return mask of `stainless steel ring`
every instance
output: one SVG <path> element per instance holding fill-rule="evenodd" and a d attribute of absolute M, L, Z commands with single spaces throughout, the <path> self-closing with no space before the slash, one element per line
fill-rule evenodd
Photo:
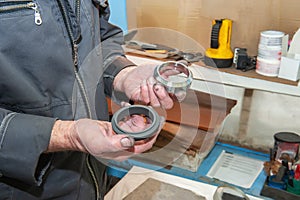
<path fill-rule="evenodd" d="M 158 114 L 152 107 L 140 105 L 130 105 L 132 106 L 127 106 L 120 109 L 118 111 L 114 113 L 111 121 L 114 132 L 118 134 L 125 134 L 131 136 L 136 140 L 141 140 L 149 138 L 155 134 L 156 134 L 160 127 L 161 119 L 161 118 Z M 125 130 L 124 130 L 119 126 L 119 122 L 123 120 L 125 117 L 134 115 L 135 114 L 140 115 L 144 115 L 149 118 L 152 122 L 149 127 L 144 130 L 136 132 L 129 132 Z"/>
<path fill-rule="evenodd" d="M 175 94 L 178 91 L 186 91 L 190 86 L 192 82 L 193 78 L 192 73 L 184 63 L 172 61 L 166 61 L 168 62 L 164 62 L 156 67 L 154 73 L 154 77 L 157 81 L 159 83 L 163 85 L 169 93 Z M 179 73 L 167 77 L 169 71 L 176 71 Z"/>

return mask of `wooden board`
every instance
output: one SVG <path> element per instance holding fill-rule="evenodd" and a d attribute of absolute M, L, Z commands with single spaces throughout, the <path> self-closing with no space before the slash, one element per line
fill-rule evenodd
<path fill-rule="evenodd" d="M 213 131 L 216 126 L 221 124 L 225 117 L 229 114 L 231 110 L 236 104 L 236 100 L 229 99 L 222 97 L 194 90 L 188 90 L 186 98 L 183 102 L 174 102 L 173 108 L 168 110 L 156 109 L 158 113 L 166 117 L 166 121 L 171 122 L 177 124 L 181 124 L 199 128 L 199 129 Z M 109 99 L 107 99 L 109 107 L 109 111 L 112 116 L 114 110 L 118 110 L 119 106 L 117 105 Z"/>

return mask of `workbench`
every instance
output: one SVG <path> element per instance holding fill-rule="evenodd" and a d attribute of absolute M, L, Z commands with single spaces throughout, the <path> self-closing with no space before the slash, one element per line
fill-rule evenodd
<path fill-rule="evenodd" d="M 204 160 L 196 172 L 194 172 L 176 167 L 171 166 L 167 166 L 163 167 L 158 165 L 150 164 L 131 159 L 121 162 L 112 161 L 109 163 L 108 174 L 116 177 L 121 178 L 125 177 L 128 172 L 132 167 L 136 166 L 152 170 L 166 174 L 172 175 L 196 182 L 203 183 L 210 185 L 206 188 L 211 188 L 212 193 L 216 188 L 216 186 L 225 185 L 232 185 L 221 181 L 207 177 L 207 173 L 223 150 L 263 161 L 269 161 L 269 155 L 251 150 L 222 143 L 218 142 L 217 143 L 209 154 Z M 266 175 L 264 171 L 261 171 L 258 177 L 255 181 L 251 188 L 247 188 L 249 189 L 238 187 L 247 194 L 261 198 L 260 193 L 266 179 Z M 134 175 L 133 177 L 130 179 L 134 179 Z"/>

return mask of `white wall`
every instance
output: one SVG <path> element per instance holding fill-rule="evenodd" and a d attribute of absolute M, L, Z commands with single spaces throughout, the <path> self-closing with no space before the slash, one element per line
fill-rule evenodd
<path fill-rule="evenodd" d="M 192 88 L 198 90 L 218 95 L 237 100 L 237 105 L 234 107 L 224 123 L 224 127 L 221 134 L 221 139 L 239 143 L 243 146 L 247 146 L 252 148 L 259 149 L 266 151 L 273 146 L 274 141 L 273 136 L 275 133 L 284 131 L 300 133 L 300 97 L 280 94 L 257 90 L 254 91 L 251 104 L 249 108 L 249 114 L 248 125 L 246 129 L 246 133 L 240 133 L 240 127 L 243 97 L 244 95 L 244 88 L 239 87 L 220 85 L 222 84 L 210 83 L 219 87 L 221 86 L 225 89 L 221 93 L 213 91 L 214 86 L 211 86 L 208 90 L 207 83 L 197 80 L 193 82 Z M 240 135 L 244 135 L 241 139 Z"/>
<path fill-rule="evenodd" d="M 254 141 L 252 142 L 260 146 L 273 145 L 273 135 L 278 132 L 287 131 L 294 132 L 300 134 L 300 97 L 291 96 L 259 91 L 256 91 L 253 96 L 253 100 L 252 103 L 248 129 L 247 134 L 248 137 Z"/>

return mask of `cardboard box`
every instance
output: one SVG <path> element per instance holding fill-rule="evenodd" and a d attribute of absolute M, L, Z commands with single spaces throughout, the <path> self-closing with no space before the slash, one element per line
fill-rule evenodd
<path fill-rule="evenodd" d="M 280 66 L 279 73 L 278 77 L 281 78 L 294 81 L 298 81 L 300 78 L 300 60 L 297 60 L 293 58 L 285 57 L 281 57 L 281 61 Z"/>
<path fill-rule="evenodd" d="M 299 28 L 298 30 L 294 35 L 290 43 L 289 48 L 288 47 L 287 42 L 283 42 L 283 48 L 281 60 L 278 77 L 281 78 L 290 80 L 294 81 L 298 81 L 300 78 L 300 30 Z M 288 40 L 288 36 L 286 36 L 283 40 Z"/>
<path fill-rule="evenodd" d="M 127 6 L 128 28 L 130 30 L 138 28 L 151 27 L 157 27 L 171 29 L 186 35 L 195 41 L 205 49 L 210 48 L 210 39 L 213 20 L 227 18 L 233 20 L 232 31 L 232 37 L 231 44 L 232 50 L 236 47 L 240 47 L 247 48 L 249 56 L 257 55 L 258 45 L 261 31 L 268 30 L 280 30 L 292 36 L 299 26 L 300 14 L 300 5 L 298 0 L 250 0 L 252 1 L 236 0 L 229 1 L 221 0 L 167 0 L 163 1 L 159 0 L 127 0 Z M 173 40 L 179 48 L 184 44 L 179 41 Z"/>

